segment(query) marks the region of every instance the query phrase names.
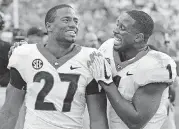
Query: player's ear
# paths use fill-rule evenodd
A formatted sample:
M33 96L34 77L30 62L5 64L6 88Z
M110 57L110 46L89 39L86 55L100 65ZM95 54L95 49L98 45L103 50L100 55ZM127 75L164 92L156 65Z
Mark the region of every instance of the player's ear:
M47 32L52 32L52 29L53 25L51 23L47 22L46 25Z
M144 34L142 33L138 33L140 34L136 34L135 42L140 42L144 41Z

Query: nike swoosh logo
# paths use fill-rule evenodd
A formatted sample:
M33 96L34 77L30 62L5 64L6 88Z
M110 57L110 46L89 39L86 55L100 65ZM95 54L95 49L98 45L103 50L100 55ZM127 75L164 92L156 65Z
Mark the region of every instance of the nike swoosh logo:
M109 80L108 79L112 76L109 76L107 75L105 63L104 64L104 69L105 79Z
M133 75L132 73L131 75L128 71L126 74L128 76Z
M72 70L77 69L82 67L75 67L71 66L70 69Z

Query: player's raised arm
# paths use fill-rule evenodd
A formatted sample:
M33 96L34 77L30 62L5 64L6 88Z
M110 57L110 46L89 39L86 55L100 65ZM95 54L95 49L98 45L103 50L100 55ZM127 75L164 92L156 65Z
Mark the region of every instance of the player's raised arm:
M98 83L94 80L92 80L90 84L87 87L86 92L86 96L87 104L90 120L90 129L108 129L108 123L106 109L107 111L107 101L106 96L104 90L100 90L98 86Z
M99 63L103 61L102 60L99 56L94 56L94 61L91 61L91 70L92 71L94 77L103 88L104 89L111 104L117 114L126 125L131 129L139 129L145 127L145 126L151 119L157 111L159 107L162 100L161 99L164 92L168 92L169 91L165 90L173 81L173 79L176 75L175 64L172 63L167 65L166 67L158 67L155 69L137 71L137 73L133 73L130 75L132 80L133 80L135 85L140 87L136 90L136 91L132 99L132 101L130 101L124 98L118 90L117 86L114 83L114 82L107 84L103 79L99 79L101 75L105 75L105 73L103 74L104 69L103 65Z
M19 113L20 108L22 105L24 99L25 93L25 91L21 89L26 85L24 81L22 79L20 75L16 69L12 68L10 70L10 82L7 87L6 94L5 102L0 111L0 129L13 129L15 126Z
M117 88L113 82L111 85L110 83L110 89L109 87L105 89L106 93L111 104L117 114L130 129L136 129L143 128L150 120L156 112L159 107L162 95L167 86L167 84L163 83L158 83L148 84L138 89L137 90L133 97L132 102L129 101L123 98ZM103 83L99 83L102 84L100 85L105 87L105 84Z
M106 71L105 69L102 73L98 73L101 75L105 73L106 76L97 76L99 77L95 80L94 78L91 82L87 87L86 91L87 95L87 100L88 110L90 118L90 129L108 129L108 123L106 109L107 111L107 102L106 95L103 89L100 88L97 82L99 80L103 80L107 85L112 82L112 78L111 71ZM88 62L88 65L89 69L93 69L95 70L93 71L91 70L92 75L98 77L96 76L94 71L95 71L96 71L95 67L92 68L90 62ZM91 60L93 60L93 56L96 55L100 56L103 60L107 62L102 56L102 55L95 53L94 53L90 56ZM111 74L108 74L109 73Z

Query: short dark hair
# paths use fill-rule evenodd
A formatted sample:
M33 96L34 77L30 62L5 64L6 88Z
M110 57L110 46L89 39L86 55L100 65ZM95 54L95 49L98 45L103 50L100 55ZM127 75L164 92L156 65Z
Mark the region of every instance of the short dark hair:
M59 9L68 7L66 8L73 8L69 5L65 4L62 4L55 6L50 9L47 13L45 19L45 27L47 22L52 23L55 19L56 15L56 11Z
M144 40L147 41L148 39L152 34L154 26L154 23L151 17L146 13L142 11L134 10L130 10L132 11L127 11L127 15L128 14L135 20L135 24L132 26L139 31L144 34Z

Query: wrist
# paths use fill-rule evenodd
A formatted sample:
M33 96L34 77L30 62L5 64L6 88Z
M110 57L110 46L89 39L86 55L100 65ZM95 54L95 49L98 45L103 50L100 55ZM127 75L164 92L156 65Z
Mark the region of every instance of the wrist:
M106 91L107 90L114 84L112 80L110 83L107 83L103 81L99 80L98 83L101 87L104 87L102 88Z

